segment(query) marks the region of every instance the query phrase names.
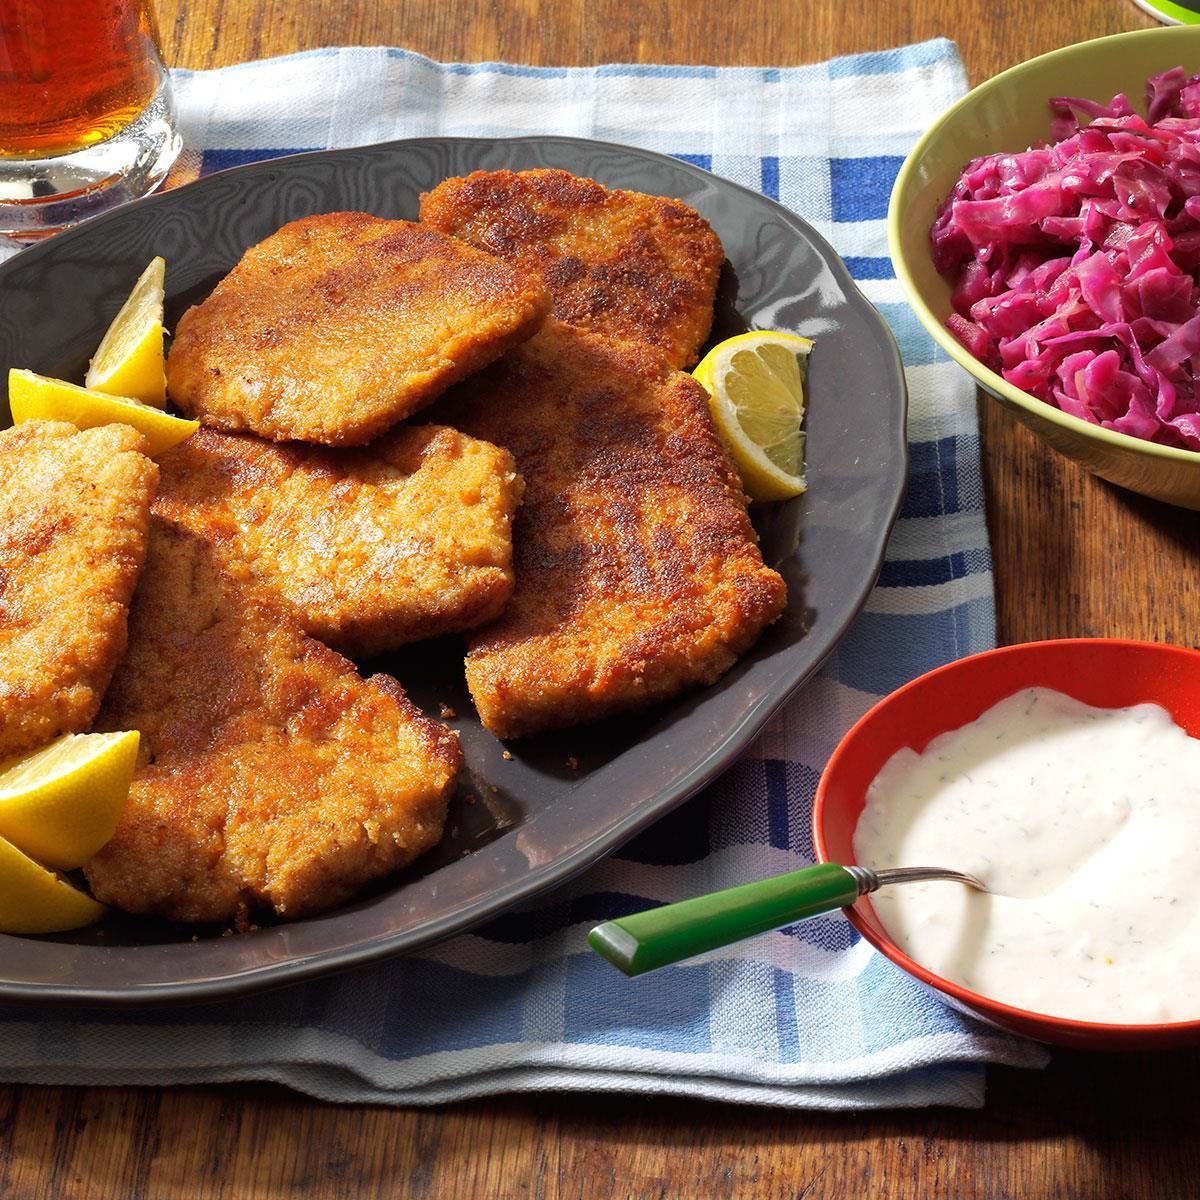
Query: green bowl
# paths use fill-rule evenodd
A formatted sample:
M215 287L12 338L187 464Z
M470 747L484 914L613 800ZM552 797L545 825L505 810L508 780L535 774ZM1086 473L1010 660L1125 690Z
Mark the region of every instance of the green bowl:
M904 162L893 189L888 216L889 245L898 278L916 314L937 342L990 393L1054 448L1102 478L1158 500L1200 511L1200 453L1162 446L1096 426L1065 413L1010 384L971 355L943 324L951 312L951 286L933 267L928 234L940 202L949 194L963 167L973 158L998 151L1019 151L1048 136L1051 116L1047 101L1053 96L1079 96L1104 101L1122 90L1140 108L1146 77L1181 64L1189 73L1200 69L1200 26L1183 26L1131 32L1072 45L1015 66L977 87L932 124Z

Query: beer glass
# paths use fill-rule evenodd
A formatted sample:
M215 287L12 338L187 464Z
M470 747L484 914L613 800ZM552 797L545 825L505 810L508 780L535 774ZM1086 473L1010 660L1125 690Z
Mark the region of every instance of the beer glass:
M151 191L161 181L179 151L168 76L161 60L154 17L147 0L0 0L0 234L29 241Z

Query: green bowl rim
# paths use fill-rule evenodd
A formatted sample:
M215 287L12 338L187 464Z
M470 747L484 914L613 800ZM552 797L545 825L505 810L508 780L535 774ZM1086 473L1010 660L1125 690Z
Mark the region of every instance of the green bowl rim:
M1123 450L1191 465L1200 464L1200 452L1162 445L1096 425L1065 412L1013 385L974 357L940 321L921 297L903 255L900 237L900 217L898 201L925 150L960 111L972 106L980 95L1003 87L1035 64L1073 54L1082 47L1127 41L1189 37L1200 41L1200 26L1179 25L1131 31L1077 42L1014 65L973 88L938 117L915 144L900 168L891 193L887 216L887 233L889 250L898 279L907 300L926 329L951 358L988 389L1033 415L1061 427L1064 431L1090 438L1115 450Z

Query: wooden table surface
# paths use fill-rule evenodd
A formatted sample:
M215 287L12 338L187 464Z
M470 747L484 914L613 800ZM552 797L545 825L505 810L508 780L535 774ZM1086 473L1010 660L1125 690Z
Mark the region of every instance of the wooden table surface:
M930 1110L879 1114L810 1114L672 1100L544 1095L465 1103L432 1110L331 1107L267 1086L158 1090L18 1087L0 1089L0 1197L71 1198L249 1198L492 1197L802 1197L812 1200L1041 1197L1182 1200L1200 1195L1196 1054L1112 1056L1058 1052L1046 1073L993 1069L983 1111ZM329 44L392 44L445 60L504 60L560 66L616 61L792 65L944 35L957 39L972 84L1024 59L1074 41L1152 25L1130 0L1011 0L997 4L964 4L959 0L897 0L849 5L827 0L713 3L709 0L455 0L157 0L168 59L196 69ZM981 409L1001 641L1088 634L1195 643L1198 518L1111 488L1055 455L992 403Z

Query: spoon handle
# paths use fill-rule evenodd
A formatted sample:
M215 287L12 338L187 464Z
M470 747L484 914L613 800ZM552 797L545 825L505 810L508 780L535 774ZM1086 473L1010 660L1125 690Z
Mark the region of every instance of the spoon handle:
M629 976L634 976L791 923L852 904L864 889L862 880L841 865L824 863L612 920L595 927L589 934L589 946Z

